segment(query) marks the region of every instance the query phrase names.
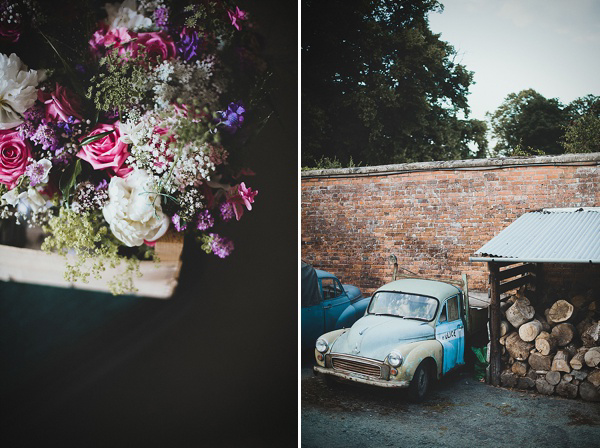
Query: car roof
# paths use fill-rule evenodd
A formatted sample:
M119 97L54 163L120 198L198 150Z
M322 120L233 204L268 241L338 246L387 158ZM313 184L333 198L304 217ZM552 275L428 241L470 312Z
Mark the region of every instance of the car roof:
M329 277L336 277L336 276L326 271L321 270L319 269L315 269L316 272L318 277L320 278Z
M377 291L393 291L424 295L437 298L438 300L442 300L450 296L457 294L460 290L459 288L448 283L433 280L419 279L400 279L387 284L379 288Z

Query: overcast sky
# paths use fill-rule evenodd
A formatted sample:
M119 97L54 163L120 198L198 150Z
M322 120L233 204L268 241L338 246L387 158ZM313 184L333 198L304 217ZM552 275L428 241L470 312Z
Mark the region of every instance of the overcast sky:
M440 0L444 5L444 12L429 14L430 27L433 32L442 34L441 39L453 45L458 53L457 60L474 72L475 84L471 86L469 100L471 111L470 118L485 119L485 113L494 111L509 93L532 88L547 98L556 98L564 104L587 94L600 95L600 0Z

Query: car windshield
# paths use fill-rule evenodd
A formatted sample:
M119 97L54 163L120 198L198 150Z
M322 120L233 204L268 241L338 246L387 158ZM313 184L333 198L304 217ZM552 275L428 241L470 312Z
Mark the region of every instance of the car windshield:
M430 321L434 318L438 305L438 301L433 298L408 293L380 291L374 294L368 309L368 314L388 315Z

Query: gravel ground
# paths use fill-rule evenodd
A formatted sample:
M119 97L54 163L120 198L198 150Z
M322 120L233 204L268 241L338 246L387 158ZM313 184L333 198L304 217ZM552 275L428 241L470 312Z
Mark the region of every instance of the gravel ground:
M321 377L313 375L311 363L304 361L301 370L301 446L306 448L379 447L499 447L515 445L521 447L600 447L600 404L539 395L529 392L492 387L474 380L468 370L458 371L443 379L431 391L426 401L420 404L409 403L404 391L391 391L355 385L337 384L330 388Z

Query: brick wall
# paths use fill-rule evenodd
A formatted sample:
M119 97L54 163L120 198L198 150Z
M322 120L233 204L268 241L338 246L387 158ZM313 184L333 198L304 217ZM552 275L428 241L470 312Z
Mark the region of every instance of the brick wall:
M388 260L391 254L397 255L399 266L421 275L436 275L458 279L462 273L468 273L472 290L487 290L487 264L473 263L467 258L523 213L544 208L591 206L600 206L600 153L584 155L570 155L521 158L418 163L390 166L302 172L301 180L301 258L317 267L335 273L343 282L357 285L367 294L392 279L393 267Z

